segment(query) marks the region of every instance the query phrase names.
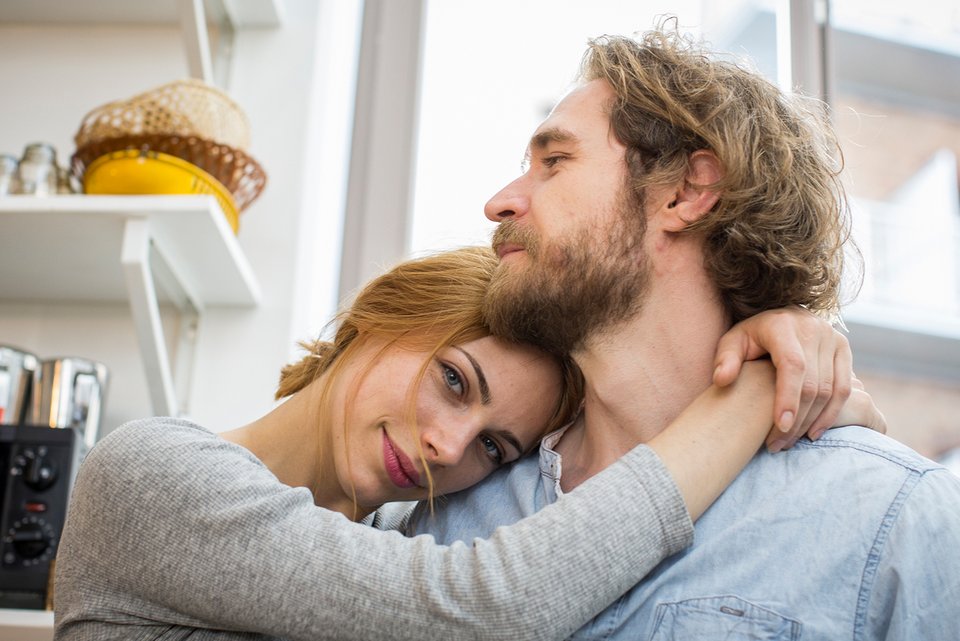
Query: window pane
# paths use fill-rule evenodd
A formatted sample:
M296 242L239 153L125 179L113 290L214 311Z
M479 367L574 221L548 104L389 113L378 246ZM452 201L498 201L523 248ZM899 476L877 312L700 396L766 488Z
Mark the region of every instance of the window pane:
M856 238L864 254L866 274L863 290L853 312L868 316L902 314L902 321L929 329L940 321L960 318L960 197L958 193L957 157L960 152L960 10L957 3L929 0L907 3L872 0L836 0L833 4L835 88L835 119L844 153L849 188L855 203Z
M528 0L443 0L428 3L426 26L417 171L411 245L413 251L488 242L493 225L483 217L483 204L499 189L520 174L520 164L528 137L574 79L588 38L608 33L625 34L650 29L657 14L673 12L681 17L681 26L700 24L700 0L672 1L602 0L586 3L579 0L532 1Z

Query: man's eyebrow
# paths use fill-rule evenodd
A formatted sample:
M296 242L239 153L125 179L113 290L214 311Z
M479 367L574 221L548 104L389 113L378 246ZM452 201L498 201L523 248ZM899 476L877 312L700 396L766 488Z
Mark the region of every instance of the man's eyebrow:
M551 143L575 143L579 141L576 135L570 131L559 127L551 127L537 132L532 136L529 147L541 150L546 147Z
M454 348L462 353L468 359L474 370L478 379L481 398L481 402L484 406L490 404L491 400L489 387L483 371L479 364L473 356L465 350L455 345Z

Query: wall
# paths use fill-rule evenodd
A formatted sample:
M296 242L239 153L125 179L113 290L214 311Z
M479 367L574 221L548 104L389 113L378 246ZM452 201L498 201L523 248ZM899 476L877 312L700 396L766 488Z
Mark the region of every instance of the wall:
M239 240L262 289L262 302L255 310L208 309L199 328L188 415L218 431L240 425L273 407L272 394L280 367L295 355L295 341L316 332L333 311L349 130L359 2L286 0L283 28L237 31L227 89L249 116L253 141L249 151L264 167L269 175L266 191L241 217ZM19 155L25 144L39 139L56 145L62 163L73 150L72 136L86 111L106 102L123 98L187 75L186 58L177 26L116 26L24 25L0 23L0 77L4 78L0 130L0 151ZM152 414L130 314L124 305L30 304L4 302L0 304L0 340L47 357L76 354L105 362L113 377L107 400L104 432L129 419ZM168 343L175 339L176 313L165 312ZM333 59L339 64L335 74L330 72Z

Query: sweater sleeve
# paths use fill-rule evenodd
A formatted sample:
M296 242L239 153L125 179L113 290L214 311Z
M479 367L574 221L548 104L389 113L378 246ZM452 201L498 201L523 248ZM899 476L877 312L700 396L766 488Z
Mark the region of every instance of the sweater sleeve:
M678 491L660 460L649 448L641 446L561 500L517 524L500 528L487 540L440 546L429 535L410 538L353 523L339 514L314 506L309 490L284 486L247 451L197 429L195 437L184 437L184 430L126 429L112 435L90 453L78 476L57 567L57 626L92 617L149 622L265 633L294 640L339 639L554 639L568 636L637 582L663 558L685 547L692 539L692 525Z

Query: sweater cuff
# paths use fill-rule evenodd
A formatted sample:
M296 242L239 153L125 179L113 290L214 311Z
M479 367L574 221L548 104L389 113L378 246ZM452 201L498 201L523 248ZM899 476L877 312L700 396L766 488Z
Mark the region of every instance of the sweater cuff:
M657 454L646 445L639 445L621 458L624 465L642 482L649 502L660 526L664 547L672 554L680 551L692 544L694 533L693 524L680 491L673 478Z

